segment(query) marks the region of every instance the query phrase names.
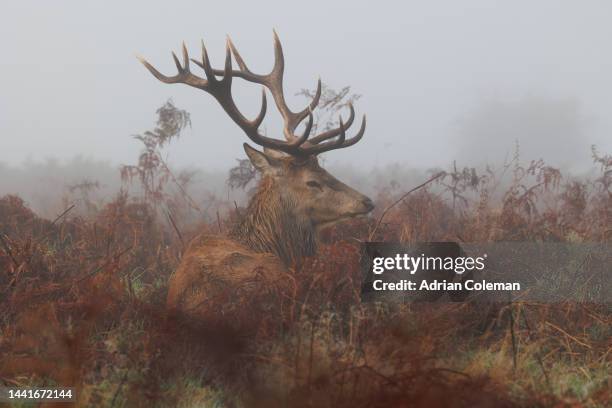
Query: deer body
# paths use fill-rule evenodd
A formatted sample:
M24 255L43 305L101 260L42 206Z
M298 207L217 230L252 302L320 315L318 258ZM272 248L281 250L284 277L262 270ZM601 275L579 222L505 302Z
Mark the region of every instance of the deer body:
M227 237L208 235L201 235L191 241L178 268L170 279L167 300L167 307L183 316L200 320L210 321L227 316L235 315L236 308L245 306L244 294L268 294L271 289L278 287L285 290L286 268L279 258L270 253L258 253ZM253 296L248 296L247 302L262 307L265 299L257 299ZM246 326L242 323L237 326Z
M178 72L176 76L168 77L160 73L146 61L140 60L154 76L165 83L184 83L212 94L252 141L264 147L263 152L244 144L244 149L251 162L261 175L261 180L242 220L228 236L201 235L191 242L170 281L167 302L169 307L191 317L208 319L223 316L236 316L236 308L253 307L265 307L270 292L282 293L288 289L288 268L299 267L304 258L316 254L318 232L341 221L369 213L374 207L370 199L341 182L319 166L317 155L327 151L351 146L361 139L365 130L365 117L356 136L346 140L345 132L354 120L354 108L349 104L350 115L346 125L340 120L340 126L310 138L313 122L312 110L317 106L321 92L320 80L315 97L307 108L299 112L292 112L285 103L282 84L284 61L281 47L275 32L275 64L272 72L266 75L254 74L249 70L234 46L228 38L225 68L221 70L212 69L203 45L201 63L194 60L206 72L206 79L195 76L189 69L189 57L183 44L183 65L173 53ZM261 135L258 130L266 112L266 93L262 93L262 107L256 119L249 121L238 110L231 96L231 82L234 77L261 84L271 92L277 107L284 120L284 141ZM301 136L295 133L297 126L308 117L305 129ZM232 69L232 55L241 67L237 72Z

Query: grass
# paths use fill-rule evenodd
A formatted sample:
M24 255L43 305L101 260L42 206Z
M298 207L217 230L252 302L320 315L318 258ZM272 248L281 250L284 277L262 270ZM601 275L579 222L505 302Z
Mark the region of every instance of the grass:
M199 230L226 231L239 215L233 214L180 231L165 220L160 204L122 193L85 218L67 214L51 222L35 216L18 197L6 196L0 202L0 384L11 386L62 384L77 388L79 406L139 407L162 406L310 407L469 406L563 406L606 407L611 403L612 311L609 304L563 301L552 304L519 301L512 304L434 303L395 305L360 302L359 242L368 239L406 242L456 240L467 242L526 241L563 242L609 242L612 200L609 189L610 165L602 166L602 178L586 183L579 200L571 197L576 185L549 182L552 171L541 163L522 168L517 162L509 167L513 182L502 194L493 175L462 185L461 173L444 175L444 183L414 192L387 212L383 222L376 225L382 211L402 193L383 189L377 199L378 209L374 219L358 220L326 232L319 254L293 275L295 292L283 308L268 310L257 333L247 336L238 330L182 320L165 309L166 284L170 275L180 261L184 243ZM546 284L572 282L571 267ZM252 310L243 310L247 319Z

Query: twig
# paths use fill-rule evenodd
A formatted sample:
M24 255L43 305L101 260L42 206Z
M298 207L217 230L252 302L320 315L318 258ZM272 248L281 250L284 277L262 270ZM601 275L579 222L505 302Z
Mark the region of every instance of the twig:
M51 226L55 225L58 221L66 215L73 209L75 208L76 204L72 204L71 206L66 209L51 222L50 226ZM51 235L53 231L49 231L44 235L39 238L36 242L36 244L39 244L44 240Z
M335 371L332 375L343 374L347 372L354 371L358 372L362 370L371 372L373 374L385 380L387 383L397 387L401 386L396 380L378 371L369 365L364 363L365 364L357 365Z
M73 204L65 210L52 221L51 225L53 225L62 218L76 206L76 204Z
M0 234L0 241L4 247L5 251L10 258L13 263L15 268L19 268L19 265L11 250L9 245L5 240L4 234Z
M239 216L237 217L241 217L240 211L238 207L237 202L234 200L235 209L236 213Z
M307 383L310 384L311 382L312 375L313 359L314 354L315 330L317 324L319 320L318 316L311 324L311 336L310 340L309 357L309 362L307 379Z
M173 218L169 210L167 210L167 215L171 224L175 230L180 240L182 248L183 248L184 251L185 245L182 235Z
M121 389L126 381L127 379L128 372L126 371L123 376L114 393L111 403L110 407L113 408L115 405L116 401Z
M423 187L441 177L447 173L443 172L440 172L423 183L413 188L407 192L403 194L400 198L384 209L376 225L370 234L367 240L371 241L373 237L387 213L394 207L401 202L411 193Z
M188 202L191 207L201 213L204 214L200 207L196 204L195 200L189 195L185 189L177 179L174 174L170 169L166 162L162 157L162 156L158 151L158 156L163 166L170 176L172 180L179 189L182 194L184 199Z
M437 368L431 368L430 371L445 372L446 372L462 376L469 379L472 377L470 375L466 373L461 371L455 370L448 368L441 367Z
M24 384L19 382L16 380L3 377L0 377L0 381L1 381L6 384L10 384L14 385L18 387L24 387Z
M546 324L555 329L563 334L568 338L573 340L575 342L589 349L593 348L588 344L581 341L577 338L571 335L559 327L547 321Z
M510 324L511 339L512 343L513 359L513 370L516 371L517 367L518 348L515 330L514 326L515 324L515 319L513 309L513 304L511 301L509 304L510 320L509 324Z
M544 365L541 355L538 350L535 354L538 363L544 375L546 383L551 393L553 392L553 388L547 371ZM521 313L528 331L528 336L529 340L533 340L532 331L531 327L528 321L525 309L524 307L519 309L519 313Z

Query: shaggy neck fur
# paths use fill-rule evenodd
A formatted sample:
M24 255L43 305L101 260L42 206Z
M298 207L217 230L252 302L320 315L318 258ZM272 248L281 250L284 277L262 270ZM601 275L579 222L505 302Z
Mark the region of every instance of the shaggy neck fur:
M289 197L283 196L282 192L278 190L271 178L266 177L261 182L255 195L252 197L243 220L231 233L231 237L257 252L270 252L276 255L288 266L299 266L305 257L314 255L316 251L316 231L310 220L306 217L296 213L296 203Z

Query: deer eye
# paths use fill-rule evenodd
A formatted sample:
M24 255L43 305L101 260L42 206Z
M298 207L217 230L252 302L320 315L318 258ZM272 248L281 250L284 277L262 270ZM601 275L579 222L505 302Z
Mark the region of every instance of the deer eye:
M316 182L318 181L311 180L306 183L309 187L316 188L320 189L318 190L323 190L323 189L320 183Z

